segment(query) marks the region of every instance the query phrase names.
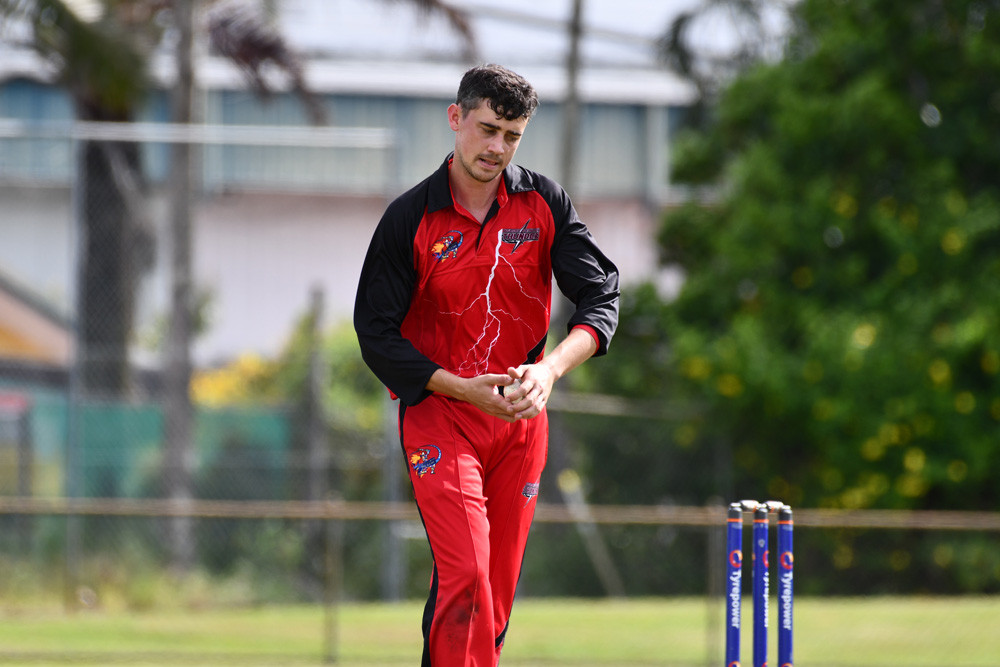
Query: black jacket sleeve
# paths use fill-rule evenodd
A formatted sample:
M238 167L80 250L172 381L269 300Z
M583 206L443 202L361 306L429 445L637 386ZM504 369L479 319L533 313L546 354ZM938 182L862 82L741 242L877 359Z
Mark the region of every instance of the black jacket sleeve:
M553 273L560 290L576 307L567 324L568 331L578 325L587 325L593 328L598 335L599 343L595 356L606 354L611 340L617 327L619 307L619 272L614 263L600 250L588 229L581 220L564 190L553 182L543 177L538 189L549 202L555 221L555 238L551 251Z
M419 186L390 204L375 230L362 268L354 309L354 324L363 358L375 375L406 405L414 405L430 394L425 387L431 376L440 366L418 351L401 333L401 325L409 309L416 278L413 256L413 242L424 208L415 200Z

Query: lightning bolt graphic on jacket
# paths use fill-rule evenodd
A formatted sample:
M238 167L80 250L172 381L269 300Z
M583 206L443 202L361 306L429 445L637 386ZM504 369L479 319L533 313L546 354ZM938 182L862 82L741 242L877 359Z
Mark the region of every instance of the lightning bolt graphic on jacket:
M548 308L542 301L528 292L518 278L513 264L501 255L503 230L499 230L497 237L494 259L483 293L479 295L461 312L445 312L441 314L462 318L480 303L485 301L485 314L482 328L474 344L467 352L465 359L458 370L463 375L468 372L477 375L487 372L490 356L501 337L504 323L529 326L526 320L504 309L495 306L493 297L495 289L499 289L499 285L494 285L501 262L508 266L514 282L524 297L539 304L543 309ZM541 334L537 334L534 338L541 339Z

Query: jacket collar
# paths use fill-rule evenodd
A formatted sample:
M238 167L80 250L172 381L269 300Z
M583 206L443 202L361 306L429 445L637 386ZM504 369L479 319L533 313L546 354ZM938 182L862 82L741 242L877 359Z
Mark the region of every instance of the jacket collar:
M449 183L449 167L454 155L453 151L447 155L440 167L429 177L428 212L434 212L454 205ZM523 168L512 163L505 168L502 176L501 191L497 193L501 206L506 205L506 200L511 194L534 190Z

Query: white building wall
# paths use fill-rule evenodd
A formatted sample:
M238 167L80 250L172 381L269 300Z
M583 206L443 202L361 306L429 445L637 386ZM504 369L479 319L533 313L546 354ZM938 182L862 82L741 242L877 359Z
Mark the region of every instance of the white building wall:
M71 194L67 187L33 187L25 186L0 186L0 271L50 303L59 313L68 314L72 311L70 289L74 252L71 218Z

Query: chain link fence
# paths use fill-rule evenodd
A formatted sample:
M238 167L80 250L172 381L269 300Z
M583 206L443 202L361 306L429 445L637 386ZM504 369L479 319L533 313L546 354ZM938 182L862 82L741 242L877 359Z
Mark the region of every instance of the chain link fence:
M208 610L273 608L275 614L301 617L304 604L324 611L311 615L311 641L290 642L279 657L269 653L275 647L262 645L253 653L250 634L259 619L235 616L225 624L240 649L204 648L198 664L228 664L235 660L289 664L342 661L346 664L409 664L397 655L407 644L386 636L384 646L341 632L342 617L361 608L356 603L378 597L372 561L387 557L376 538L386 525L413 543L423 538L413 504L334 500L325 502L197 500L185 507L160 499L39 499L12 497L0 499L0 519L20 522L23 532L6 531L2 557L9 575L3 585L4 613L13 619L49 608L59 595L58 548L45 555L44 543L71 517L101 520L85 529L85 555L72 596L76 611L160 618L179 608L198 615ZM574 594L578 605L600 614L630 614L658 599L662 609L641 618L647 624L661 617L664 628L648 627L657 638L644 650L622 652L619 659L591 657L585 664L721 665L724 613L725 508L721 506L588 506L584 513L562 503L540 503L519 594L522 601L562 600ZM841 578L854 577L857 571L838 554L824 554L815 547L846 531L858 538L857 559L881 559L898 534L919 533L926 547L907 554L910 563L894 562L897 570L911 567L950 576L953 537L994 544L1000 534L1000 513L832 511L796 511L796 643L801 663L833 667L909 665L991 665L995 657L986 649L998 601L980 596L931 598L885 581L869 598L809 593L833 570ZM160 537L165 520L180 515L191 517L208 548L200 552L201 568L212 575L171 577L162 565L170 556ZM160 665L190 655L201 639L189 628L189 644L180 643L173 653L149 638L98 656L106 663L147 660ZM407 548L404 559L413 579L405 597L418 601L425 593L430 563L423 543ZM70 655L47 649L19 650L20 659L78 662L89 658L86 647ZM615 568L622 590L609 597L600 584L602 566ZM606 546L607 562L588 558L587 534L598 536ZM674 607L687 615L682 640L666 624ZM322 540L308 548L304 542L305 525L322 523ZM410 605L410 643L411 650L417 646L418 607ZM320 568L312 577L304 574L301 557L307 548ZM239 565L219 568L211 556L224 554ZM568 656L547 660L552 664L584 664ZM747 587L744 622L747 631L752 621ZM658 567L650 573L646 552L654 552ZM552 633L570 632L552 617ZM594 606L593 600L608 600L608 612ZM842 632L854 632L854 642L844 642ZM622 635L635 638L635 629L623 628Z
M7 107L21 117L0 119L0 232L7 241L0 250L0 480L4 496L24 498L212 500L323 500L331 474L320 376L325 296L332 293L339 318L351 298L363 248L394 179L394 134L378 127L182 126L152 123L100 123L34 119L26 108ZM142 566L225 575L242 569L267 568L273 558L297 560L299 580L287 588L305 599L320 600L322 565L310 561L311 546L322 538L319 526L308 521L293 531L305 541L294 550L286 528L267 528L261 533L239 520L195 521L183 512L149 522L126 517L67 514L61 519L19 517L11 558L42 557L66 573L67 605L79 605L76 582L118 555ZM247 386L257 369L292 351L302 321L311 319L310 342L302 343L306 377L271 400ZM190 145L196 155L195 200L178 207L170 177L171 150L178 145ZM176 292L183 287L191 297L185 354L172 350ZM170 380L181 359L193 368L178 392ZM188 238L177 237L177 214L187 207L192 213ZM20 101L48 92L31 89L9 98ZM250 542L258 542L255 557L240 553Z
M370 128L302 132L263 127L186 129L167 126L80 124L49 126L21 121L0 124L0 232L5 240L0 256L0 525L0 600L12 612L51 607L147 613L166 608L248 607L419 599L426 594L431 558L407 491L388 403L364 404L343 400L366 372L323 355L324 300L349 302L367 238L395 181L392 133ZM579 473L585 433L623 433L622 420L669 419L669 408L562 392L553 398L553 446L519 590L523 598L704 598L709 610L699 631L708 657L692 664L720 664L723 604L722 536L728 460L723 454L687 451L664 434L662 441L641 443L672 463L662 498L648 505L591 506L588 477ZM858 596L994 595L1000 592L1000 519L997 514L825 513L797 507L797 594L818 600ZM261 364L286 350L302 317L312 317L299 402L225 401L226 396L250 394L245 373L194 396L191 439L182 456L188 494L172 494L166 445L170 421L163 375L163 343L172 285L170 254L169 148L179 141L197 144L201 166L193 238L200 332L191 343L196 376L240 363ZM607 460L589 461L589 469L643 459L624 449ZM959 646L950 646L951 664L986 665ZM186 560L177 558L178 520L190 542ZM897 662L853 662L849 656L814 664L854 666ZM835 656L844 637L828 637L828 655ZM942 664L911 655L906 664ZM652 655L646 664L671 664ZM983 634L996 619L982 618Z

